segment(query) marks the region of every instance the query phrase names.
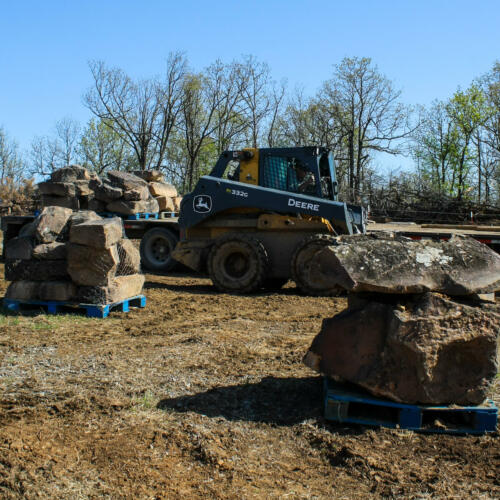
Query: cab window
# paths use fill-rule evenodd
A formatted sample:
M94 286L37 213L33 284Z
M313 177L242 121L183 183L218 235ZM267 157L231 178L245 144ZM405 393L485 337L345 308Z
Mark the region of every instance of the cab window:
M305 194L316 195L316 180L313 173L310 170L301 160L293 157L265 156L263 164L262 186L289 192Z

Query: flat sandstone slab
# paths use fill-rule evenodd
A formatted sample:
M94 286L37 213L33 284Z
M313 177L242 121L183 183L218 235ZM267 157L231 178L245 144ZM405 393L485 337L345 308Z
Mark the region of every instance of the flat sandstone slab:
M95 248L106 249L116 244L123 236L123 224L120 218L116 217L109 219L90 220L71 227L70 234L70 242Z

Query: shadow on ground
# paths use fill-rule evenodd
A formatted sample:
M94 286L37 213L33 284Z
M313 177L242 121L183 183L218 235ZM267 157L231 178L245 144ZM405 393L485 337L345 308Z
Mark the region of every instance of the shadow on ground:
M196 284L180 285L164 283L152 281L146 281L144 288L147 289L166 289L175 292L182 292L194 294L208 294L214 295L228 292L220 292L211 284ZM276 290L261 290L250 295L255 296L266 296L274 294L288 295L289 296L303 295L296 287L289 287ZM228 294L231 295L241 295L239 294Z
M170 409L180 412L194 412L211 417L223 417L229 420L240 420L283 425L293 425L307 419L322 417L322 377L288 378L267 377L257 383L227 386L215 388L198 394L161 400L158 404L159 409Z

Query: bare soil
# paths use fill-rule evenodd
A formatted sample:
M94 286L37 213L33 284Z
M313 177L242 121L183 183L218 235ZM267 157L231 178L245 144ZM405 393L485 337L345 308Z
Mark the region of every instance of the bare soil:
M16 315L0 315L0 498L292 498L500 498L500 450L498 433L481 437L418 434L409 431L330 424L322 418L322 380L300 362L323 320L347 306L344 298L312 298L299 295L291 284L280 292L243 297L215 293L208 279L182 275L170 276L146 276L147 308L126 313L114 312L105 320L89 319L76 314L49 316L38 311ZM492 392L499 403L498 382ZM0 296L7 284L0 280Z

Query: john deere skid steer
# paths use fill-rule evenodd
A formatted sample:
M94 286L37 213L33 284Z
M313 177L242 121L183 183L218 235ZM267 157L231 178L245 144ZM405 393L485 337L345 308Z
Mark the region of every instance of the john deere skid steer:
M336 290L315 284L310 278L308 264L313 254L326 245L331 244L336 235L365 232L365 213L362 207L346 204L337 200L337 186L333 156L329 149L316 147L250 149L224 152L209 175L201 177L193 192L184 197L181 206L179 222L181 231L180 240L172 255L174 259L197 271L207 271L217 290L236 293L247 293L266 288L279 288L291 278L306 294L319 295L335 294Z

